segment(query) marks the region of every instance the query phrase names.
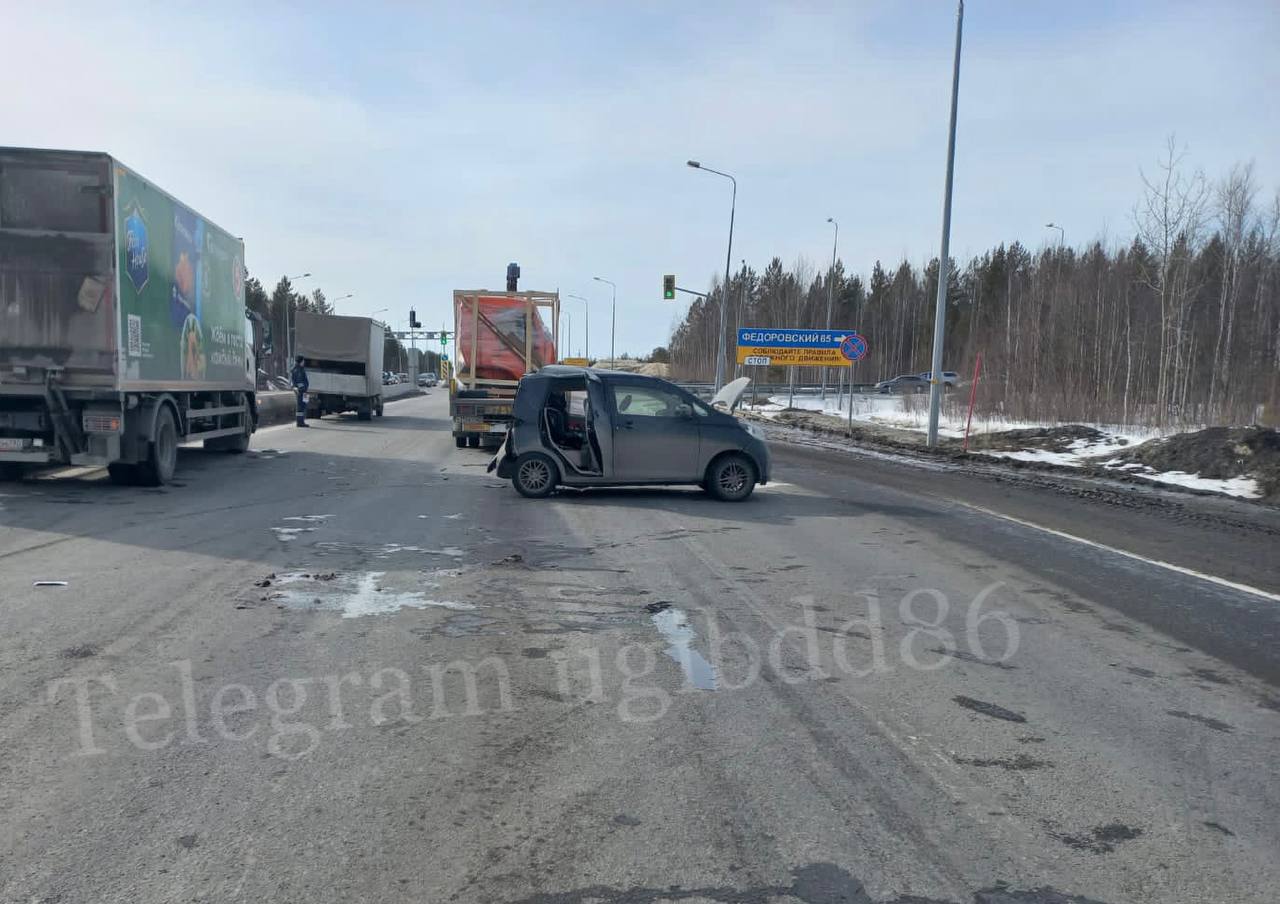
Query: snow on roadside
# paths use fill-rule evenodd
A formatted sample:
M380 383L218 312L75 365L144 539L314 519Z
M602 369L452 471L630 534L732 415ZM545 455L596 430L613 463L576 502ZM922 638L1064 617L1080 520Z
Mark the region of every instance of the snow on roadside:
M1025 461L1046 463L1074 467L1099 463L1088 459L1114 455L1120 451L1129 449L1143 441L1134 437L1117 434L1105 433L1103 439L1092 442L1086 439L1078 439L1071 443L1066 451L1060 452L1038 449L1008 450L982 449L970 450L975 454Z
M1264 494L1257 480L1253 478L1244 476L1225 479L1205 478L1182 471L1157 471L1147 466L1136 463L1114 465L1103 461L1102 466L1111 470L1115 470L1141 477L1155 482L1218 493L1239 498L1255 499L1262 498Z
M1185 471L1159 471L1138 462L1126 462L1117 456L1151 440L1167 435L1159 430L1091 424L1102 436L1097 439L1076 439L1064 451L1030 448L1008 450L992 449L970 449L971 454L1004 459L1080 468L1095 466L1159 483L1250 499L1262 498L1265 494L1255 478L1243 476L1223 479L1202 477ZM839 405L833 392L825 401L813 394L795 394L791 408L847 419L852 400L854 421L913 431L924 431L927 427L928 413L926 396L866 395L845 396ZM975 418L970 435L1027 429L1050 428L1064 425L1045 422L1026 422ZM786 409L787 395L776 395L753 406L742 406L747 410L770 419ZM939 432L944 437L960 438L964 433L964 420L944 409Z

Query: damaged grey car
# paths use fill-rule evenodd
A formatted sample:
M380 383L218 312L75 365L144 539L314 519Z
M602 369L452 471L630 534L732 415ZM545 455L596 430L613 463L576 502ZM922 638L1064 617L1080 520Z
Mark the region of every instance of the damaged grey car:
M742 501L769 479L770 458L762 431L730 414L749 382L745 377L726 385L709 405L677 385L655 377L553 364L521 379L514 402L513 423L505 442L488 466L501 477L511 479L517 492L532 498L548 497L558 486L583 487L649 485L697 485L722 501Z

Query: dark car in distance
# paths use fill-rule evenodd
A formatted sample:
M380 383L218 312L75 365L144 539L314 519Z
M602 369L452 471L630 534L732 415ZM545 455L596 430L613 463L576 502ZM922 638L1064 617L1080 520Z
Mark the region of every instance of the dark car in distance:
M741 501L769 480L770 456L760 429L730 414L749 381L743 377L726 386L710 405L673 383L657 378L628 373L552 364L520 379L513 407L513 421L504 443L488 466L501 477L511 479L516 490L526 497L546 497L559 486L699 485L716 498L726 501Z
M875 388L877 392L884 394L900 394L923 393L929 391L929 383L928 379L917 374L898 375L891 379L877 383Z

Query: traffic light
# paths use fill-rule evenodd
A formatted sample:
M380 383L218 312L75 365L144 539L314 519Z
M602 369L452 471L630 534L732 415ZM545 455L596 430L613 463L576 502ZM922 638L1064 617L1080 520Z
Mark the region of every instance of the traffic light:
M663 294L664 300L674 300L676 293L675 275L665 275L663 278Z
M450 334L446 331L440 331L440 342L442 347L447 346Z
M519 265L515 262L510 262L507 267L506 276L507 292L513 292L517 291L518 280L521 274Z
M416 312L414 309L410 309L409 316L409 324L411 329L417 329L422 327L416 316Z

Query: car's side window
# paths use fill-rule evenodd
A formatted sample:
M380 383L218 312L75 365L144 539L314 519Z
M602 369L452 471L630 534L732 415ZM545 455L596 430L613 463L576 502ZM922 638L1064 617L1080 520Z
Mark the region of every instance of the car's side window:
M614 407L619 414L631 417L679 417L687 414L688 404L679 394L647 386L620 384L615 384L610 387L614 397Z

